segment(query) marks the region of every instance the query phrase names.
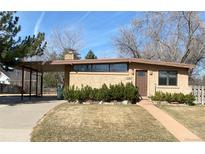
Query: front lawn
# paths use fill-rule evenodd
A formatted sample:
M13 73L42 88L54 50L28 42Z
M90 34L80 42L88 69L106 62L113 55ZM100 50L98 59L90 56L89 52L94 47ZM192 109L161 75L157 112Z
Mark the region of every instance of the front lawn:
M142 108L136 105L73 105L66 103L58 106L53 110L46 115L42 122L35 127L32 133L31 141L176 141L176 138L169 133L161 124Z
M162 105L160 108L167 112L169 114L173 117L178 121L181 123L191 131L197 135L204 140L205 140L205 106L178 106Z

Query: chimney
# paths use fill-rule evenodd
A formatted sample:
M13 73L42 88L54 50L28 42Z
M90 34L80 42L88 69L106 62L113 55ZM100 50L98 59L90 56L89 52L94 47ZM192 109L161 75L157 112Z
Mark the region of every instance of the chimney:
M75 59L75 55L74 54L75 50L71 49L68 49L68 53L66 55L65 53L64 59L67 60L74 60Z
M65 53L64 59L67 60L71 60L76 59L74 57L74 53L70 51L70 53L69 51L66 55Z

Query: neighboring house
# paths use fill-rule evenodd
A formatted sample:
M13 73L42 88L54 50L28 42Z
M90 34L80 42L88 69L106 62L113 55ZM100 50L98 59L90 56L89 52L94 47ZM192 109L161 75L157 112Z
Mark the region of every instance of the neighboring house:
M10 78L4 73L0 71L0 84L10 84Z
M191 92L191 89L188 84L189 77L188 73L190 69L194 68L194 66L189 64L176 63L170 62L166 62L149 60L134 58L103 59L76 60L72 59L75 57L70 53L65 56L65 60L58 60L46 62L32 61L34 62L24 62L18 67L22 67L29 68L41 72L65 72L64 81L65 86L74 85L80 88L83 85L88 85L95 88L101 87L104 83L108 85L113 84L132 82L136 86L138 87L141 96L149 96L153 95L157 91L169 92L173 93L177 93L181 92L187 94Z

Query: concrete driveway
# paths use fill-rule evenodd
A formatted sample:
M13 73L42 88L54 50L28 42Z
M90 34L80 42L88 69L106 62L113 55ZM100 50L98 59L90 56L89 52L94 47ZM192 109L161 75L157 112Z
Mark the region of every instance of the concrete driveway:
M29 141L30 139L30 133L32 132L32 128L36 125L37 121L46 113L51 109L57 105L61 104L62 103L66 101L52 100L48 100L50 101L41 101L33 103L32 102L28 103L11 105L0 105L0 141Z

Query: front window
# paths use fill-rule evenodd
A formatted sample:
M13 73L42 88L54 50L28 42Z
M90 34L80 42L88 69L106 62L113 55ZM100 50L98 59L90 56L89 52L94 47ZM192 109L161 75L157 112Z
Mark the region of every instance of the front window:
M91 70L91 65L74 65L74 70L78 72L90 72Z
M92 65L92 71L95 72L109 72L109 64L94 64L96 65Z
M74 65L73 70L77 72L127 72L128 70L128 64L126 63L116 63L114 64L84 64Z
M128 65L125 63L120 63L118 64L110 64L110 72L126 72L128 69Z
M175 71L169 70L171 71L165 70L161 70L163 71L159 71L159 85L163 85L176 86L177 84L177 71Z

